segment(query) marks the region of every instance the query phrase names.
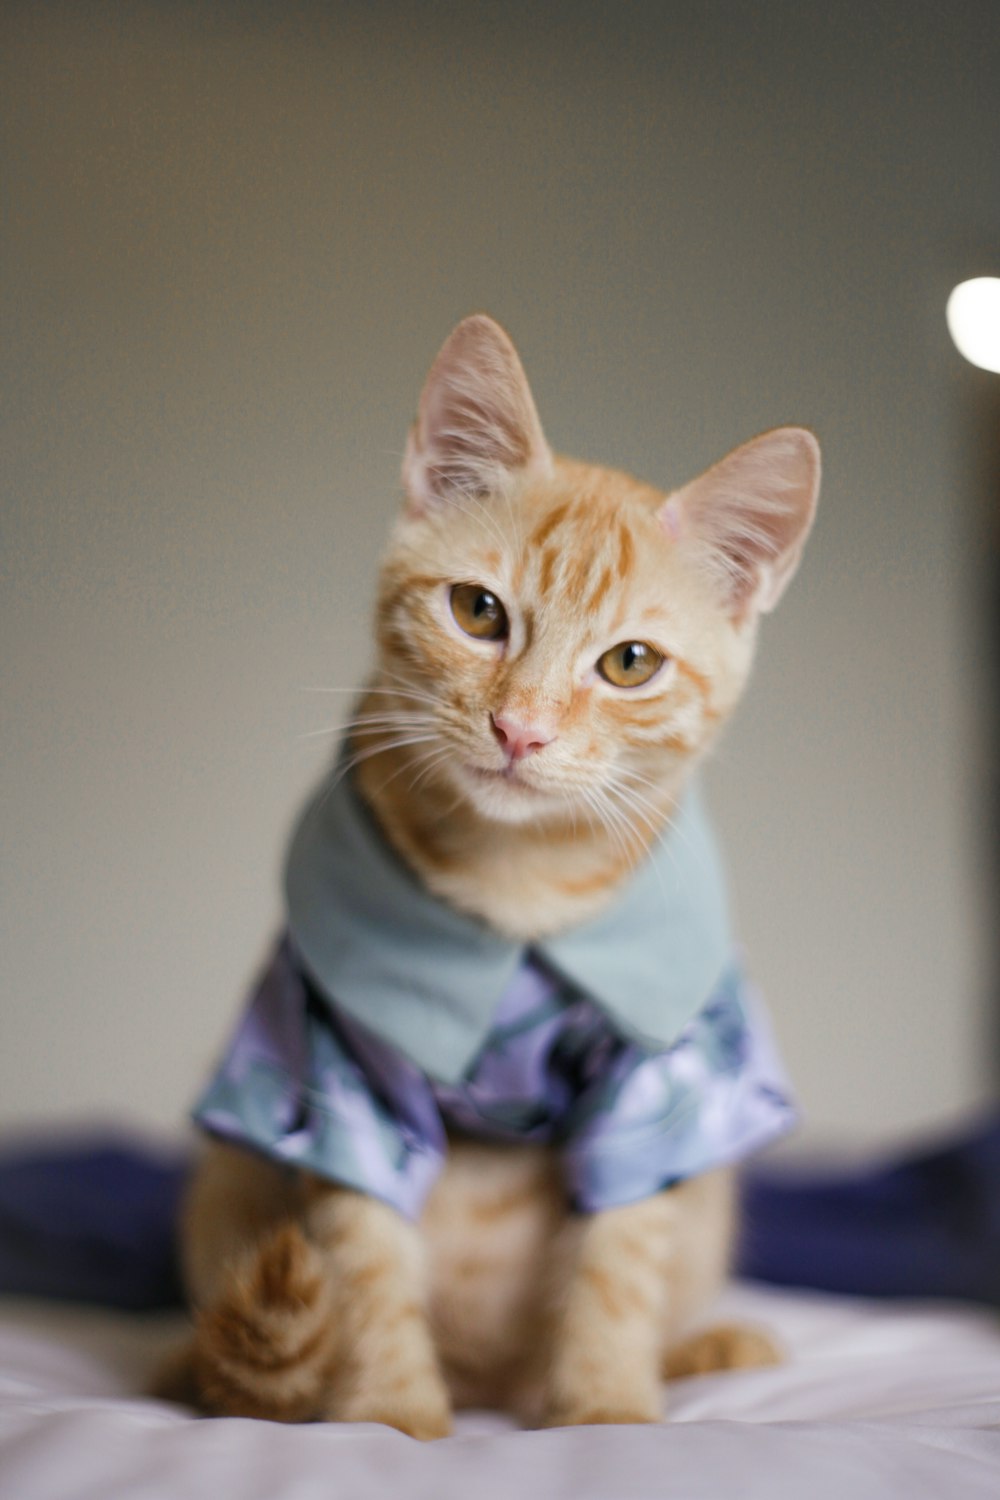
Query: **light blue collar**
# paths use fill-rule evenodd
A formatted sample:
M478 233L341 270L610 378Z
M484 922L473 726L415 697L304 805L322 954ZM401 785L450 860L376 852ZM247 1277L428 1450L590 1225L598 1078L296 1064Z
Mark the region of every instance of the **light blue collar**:
M307 806L293 834L284 874L290 934L301 960L319 988L358 1021L394 1045L432 1078L453 1084L462 1078L486 1040L497 1004L524 957L525 948L431 896L390 849L368 811L337 766ZM689 790L667 832L608 907L592 920L531 945L531 951L600 1007L624 1035L653 1051L668 1047L713 992L732 956L724 879L716 846L697 791Z

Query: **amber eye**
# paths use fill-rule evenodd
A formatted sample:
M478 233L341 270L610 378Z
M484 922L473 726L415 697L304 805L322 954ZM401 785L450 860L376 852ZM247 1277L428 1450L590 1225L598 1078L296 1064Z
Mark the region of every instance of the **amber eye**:
M488 640L499 640L508 636L509 624L505 609L496 596L483 586L476 584L458 584L451 589L450 600L452 614L463 631L474 638Z
M650 680L660 667L665 659L663 655L650 645L639 642L621 643L604 653L597 663L597 668L603 679L616 686L625 688L641 685Z

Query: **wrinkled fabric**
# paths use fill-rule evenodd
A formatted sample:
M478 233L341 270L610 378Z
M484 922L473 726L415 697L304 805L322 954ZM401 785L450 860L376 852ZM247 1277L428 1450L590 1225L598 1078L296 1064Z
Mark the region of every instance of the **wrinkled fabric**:
M898 1307L740 1287L726 1292L713 1315L771 1331L788 1357L776 1368L739 1370L671 1383L662 1423L517 1431L512 1417L498 1412L460 1411L452 1438L423 1444L378 1423L321 1422L303 1425L232 1419L206 1422L180 1407L138 1398L177 1329L156 1320L126 1321L110 1314L82 1317L21 1305L0 1320L0 1489L6 1500L434 1500L734 1500L993 1500L1000 1494L1000 1334L989 1315L951 1307Z
M735 966L670 1048L652 1052L621 1036L602 1010L531 955L522 962L502 998L485 1043L467 1078L456 1084L440 1084L312 986L286 937L260 981L217 1071L195 1108L195 1120L211 1133L382 1199L416 1219L443 1164L449 1129L495 1141L550 1143L560 1149L568 1198L576 1209L592 1211L638 1200L682 1179L738 1159L791 1128L796 1114L763 1007Z

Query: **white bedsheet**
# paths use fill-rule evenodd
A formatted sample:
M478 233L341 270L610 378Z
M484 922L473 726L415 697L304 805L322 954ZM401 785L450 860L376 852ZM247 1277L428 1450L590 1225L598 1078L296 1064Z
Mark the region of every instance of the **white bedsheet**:
M790 1361L778 1369L710 1376L674 1383L668 1390L669 1417L662 1426L522 1432L492 1414L462 1416L454 1438L425 1446L375 1425L290 1427L244 1420L198 1421L182 1410L137 1396L160 1353L177 1334L179 1322L29 1304L0 1304L0 1495L3 1500L161 1500L443 1500L452 1496L478 1500L756 1500L961 1500L979 1496L1000 1500L1000 1322L987 1313L931 1304L892 1305L743 1288L730 1291L719 1314L765 1323L785 1339Z

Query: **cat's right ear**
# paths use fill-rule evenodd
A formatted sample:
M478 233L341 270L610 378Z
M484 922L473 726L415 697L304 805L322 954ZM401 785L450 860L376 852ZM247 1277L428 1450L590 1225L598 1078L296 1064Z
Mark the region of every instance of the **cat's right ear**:
M402 474L408 512L418 517L439 504L468 497L479 498L504 491L515 477L541 476L551 471L552 461L522 364L507 333L488 316L476 315L461 321L443 345L425 382L415 423L409 434Z

